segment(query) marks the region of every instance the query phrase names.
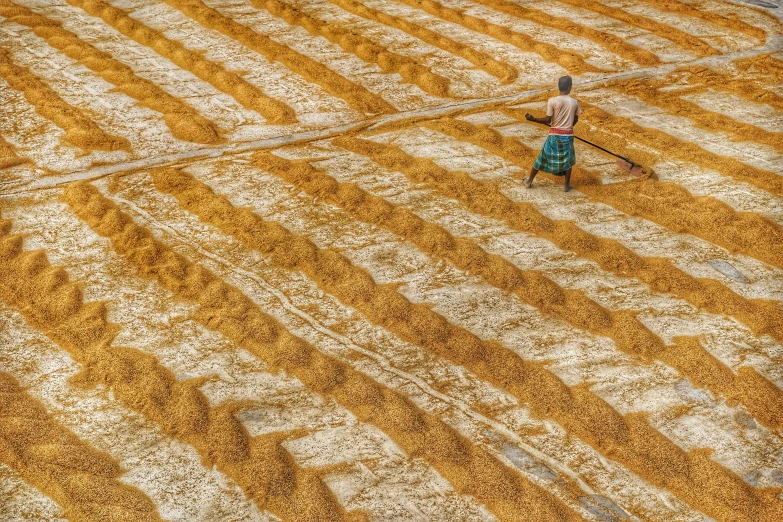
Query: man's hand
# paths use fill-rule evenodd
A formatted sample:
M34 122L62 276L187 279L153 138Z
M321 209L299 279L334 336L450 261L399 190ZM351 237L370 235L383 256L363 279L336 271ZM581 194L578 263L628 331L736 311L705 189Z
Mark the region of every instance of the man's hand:
M534 121L537 119L530 114L531 113L526 113L525 115L525 119L529 121Z

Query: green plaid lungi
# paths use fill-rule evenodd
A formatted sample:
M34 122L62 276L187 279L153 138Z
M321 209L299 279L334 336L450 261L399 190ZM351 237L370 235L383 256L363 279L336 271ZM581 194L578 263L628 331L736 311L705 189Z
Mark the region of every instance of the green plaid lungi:
M558 175L564 175L566 170L572 167L576 162L576 156L574 146L574 139L573 135L565 135L549 134L543 147L534 165L537 170Z

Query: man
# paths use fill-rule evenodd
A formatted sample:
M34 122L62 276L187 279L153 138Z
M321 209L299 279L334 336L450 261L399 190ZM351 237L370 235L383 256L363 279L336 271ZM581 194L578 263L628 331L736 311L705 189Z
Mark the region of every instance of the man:
M527 188L531 188L534 178L539 171L551 173L557 176L565 176L564 189L567 192L571 190L570 179L572 168L576 161L574 145L573 127L578 121L578 116L582 112L577 100L569 96L572 88L572 77L564 76L558 80L559 96L548 99L546 118L535 118L529 113L524 116L529 121L550 125L550 133L529 175L523 182Z

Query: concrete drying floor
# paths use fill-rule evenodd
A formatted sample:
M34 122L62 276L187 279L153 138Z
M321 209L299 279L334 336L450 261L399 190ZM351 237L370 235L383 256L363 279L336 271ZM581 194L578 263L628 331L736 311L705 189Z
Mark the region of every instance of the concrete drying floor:
M674 0L178 0L0 0L0 520L7 521L409 521L783 521L783 9L774 1ZM541 116L558 77L570 73L583 110L576 134L653 168L655 175L637 180L618 168L611 157L578 142L573 192L563 193L560 179L541 174L530 191L521 185L546 136L546 129L523 119L527 111Z

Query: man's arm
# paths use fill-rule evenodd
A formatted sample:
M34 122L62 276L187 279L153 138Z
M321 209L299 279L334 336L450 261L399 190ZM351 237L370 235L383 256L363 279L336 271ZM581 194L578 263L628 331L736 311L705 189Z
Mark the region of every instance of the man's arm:
M527 121L532 121L537 123L544 124L548 125L551 124L552 118L552 116L546 116L542 118L537 118L528 113L526 113L525 117Z
M576 115L575 114L573 123L574 127L578 122L579 120L579 116L577 115Z

